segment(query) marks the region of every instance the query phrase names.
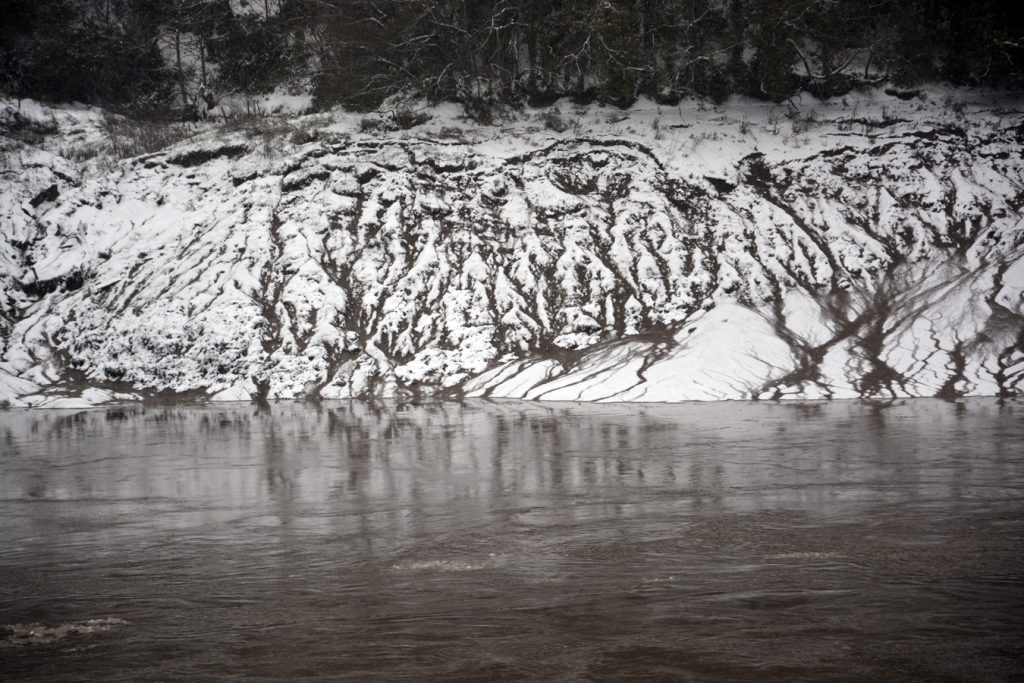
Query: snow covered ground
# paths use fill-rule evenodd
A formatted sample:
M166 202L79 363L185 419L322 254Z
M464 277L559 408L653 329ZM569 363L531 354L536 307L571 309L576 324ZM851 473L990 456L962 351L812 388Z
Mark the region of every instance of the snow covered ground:
M515 113L491 127L461 120L454 105L425 109L431 120L407 130L388 130L388 114L365 117L345 112L195 127L193 136L158 152L118 161L81 152L102 147L109 128L99 110L0 101L0 400L12 405L76 405L146 396L157 391L196 392L218 400L452 393L467 395L598 401L660 401L777 398L1021 395L1024 373L1024 100L990 93L931 89L916 95L875 93L827 103L810 100L780 106L737 99L719 107L694 101L670 108L642 102L628 111L567 103Z

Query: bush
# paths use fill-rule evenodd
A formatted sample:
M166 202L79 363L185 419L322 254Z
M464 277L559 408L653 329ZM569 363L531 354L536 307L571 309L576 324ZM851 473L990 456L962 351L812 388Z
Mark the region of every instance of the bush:
M463 110L469 119L481 125L489 126L494 124L496 104L484 99L474 98L462 100Z
M360 120L359 127L360 132L367 133L374 133L385 132L390 129L385 122L378 118L373 118L367 117Z
M331 121L329 117L315 116L308 116L291 124L292 130L290 138L291 143L295 145L300 145L305 144L319 140L322 134L321 128L329 124Z
M397 128L401 130L407 130L427 122L431 117L427 114L423 112L419 112L407 107L402 107L392 112L392 120Z
M457 127L443 127L438 134L438 138L445 139L458 140L460 141L465 140L465 135L463 130Z
M546 129L561 133L569 129L569 123L563 117L560 111L556 109L551 109L540 114L540 118Z
M158 152L191 136L196 132L190 125L181 123L170 123L154 121L143 121L109 115L104 118L104 128L108 138L106 145L100 152L116 159L123 159Z
M690 65L690 86L695 94L711 99L715 104L721 104L725 102L731 93L735 91L735 86L727 69L709 60L703 60Z
M292 133L290 137L290 142L295 145L301 145L316 141L319 137L318 131L308 128L303 127L301 128L296 128Z
M69 145L60 147L58 151L61 156L69 160L81 163L96 158L102 167L112 167L117 160L136 157L160 151L194 135L196 130L189 124L152 120L140 120L114 115L106 115L104 119L103 129L106 135L102 142L86 145Z

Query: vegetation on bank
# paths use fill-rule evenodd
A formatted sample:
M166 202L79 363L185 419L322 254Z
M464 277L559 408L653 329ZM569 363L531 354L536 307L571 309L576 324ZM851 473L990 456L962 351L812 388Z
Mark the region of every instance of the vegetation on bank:
M470 115L485 121L500 107L548 103L563 96L627 107L641 95L670 103L690 94L720 101L735 93L781 102L801 91L824 97L884 84L903 90L924 83L1018 87L1024 82L1024 21L994 0L965 3L952 0L7 0L0 32L0 86L6 95L54 101L76 101L141 112L183 116L207 110L225 95L287 89L314 93L317 105L372 109L397 92L409 93L435 101L459 101Z

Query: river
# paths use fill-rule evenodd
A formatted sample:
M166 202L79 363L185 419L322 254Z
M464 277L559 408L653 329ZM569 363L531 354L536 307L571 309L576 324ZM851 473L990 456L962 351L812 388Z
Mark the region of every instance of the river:
M1024 681L1024 401L973 399L955 403L931 400L866 403L547 404L510 401L412 403L138 404L82 410L6 410L0 417L0 679L45 681L306 680L435 680Z

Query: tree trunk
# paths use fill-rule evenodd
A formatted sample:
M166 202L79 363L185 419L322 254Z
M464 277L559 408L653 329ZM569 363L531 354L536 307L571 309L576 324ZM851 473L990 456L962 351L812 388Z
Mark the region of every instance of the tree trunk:
M205 38L199 38L199 49L201 69L201 82L203 86L207 86L207 73L205 55Z
M175 46L176 68L180 93L182 101L182 106L189 106L189 101L186 88L181 56L181 31L176 26L174 36Z

